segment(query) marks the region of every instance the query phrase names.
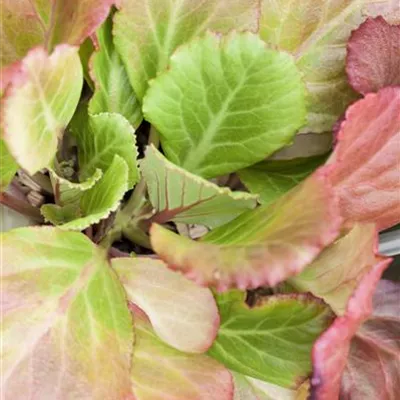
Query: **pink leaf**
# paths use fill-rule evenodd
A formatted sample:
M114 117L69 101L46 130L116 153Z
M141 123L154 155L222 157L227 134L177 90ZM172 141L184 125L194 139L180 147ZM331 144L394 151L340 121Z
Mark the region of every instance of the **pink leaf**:
M372 311L372 296L383 271L386 269L391 260L380 256L377 256L375 265L363 278L348 303L345 315L337 318L331 326L317 341L314 346L312 356L313 363L312 390L311 398L315 400L337 400L339 397L341 378L346 365L347 357L349 353L350 343L353 337L362 323L368 318Z
M56 44L65 43L78 46L97 29L106 18L115 0L13 0L2 0L1 11L4 16L0 29L1 59L1 65L5 66L24 57L28 50L39 45L43 45L47 48L53 48Z
M148 258L118 258L112 260L112 264L124 286L129 300L141 308L147 313L158 336L167 343L179 350L192 353L204 352L212 345L218 330L220 321L217 307L213 295L209 289L200 287L180 274L171 270L161 261Z
M347 58L346 69L350 84L357 91L363 94L376 91L387 86L400 85L400 25L390 25L380 16L374 19L368 19L357 29L353 32L348 43L347 50Z
M132 387L136 400L233 400L233 381L230 372L221 364L206 355L200 354L190 354L181 352L169 346L160 340L154 332L148 319L142 310L135 306L131 306L131 310L134 316L136 339L133 353L131 374L132 382Z
M400 139L400 87L382 89L377 93L368 94L364 99L358 101L347 110L345 120L341 125L337 145L330 161L335 163L331 176L331 180L338 196L342 215L346 221L375 222L380 230L390 227L400 221L400 161L399 157Z
M373 314L360 328L351 343L349 358L343 377L341 393L342 399L361 400L393 400L397 398L400 386L400 284L388 281L380 281L373 299Z

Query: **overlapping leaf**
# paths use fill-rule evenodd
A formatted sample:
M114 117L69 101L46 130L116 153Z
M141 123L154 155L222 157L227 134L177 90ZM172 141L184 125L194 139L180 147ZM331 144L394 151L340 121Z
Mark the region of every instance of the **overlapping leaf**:
M129 300L144 310L149 317L158 336L171 346L179 350L192 353L203 352L209 348L214 340L219 326L219 315L214 299L210 290L198 286L181 275L168 269L163 262L149 258L134 259L126 258L113 259L112 264L125 288Z
M263 381L262 381L234 372L232 374L234 381L235 392L233 400L306 400L308 396L308 388L309 384L307 381L297 390L293 390L289 389Z
M72 182L69 180L58 175L54 170L50 169L50 175L57 205L63 206L68 205L79 205L80 198L84 192L90 189L100 180L103 175L102 169L97 169L93 175L90 178L83 182Z
M3 0L1 4L2 10L2 16L0 28L1 60L1 65L5 66L24 57L28 50L39 45L43 45L50 50L57 44L64 43L75 45L81 44L85 38L92 34L108 15L111 6L116 0L88 0L84 1L76 0Z
M91 60L91 74L96 86L95 92L89 104L89 113L94 114L105 112L118 113L122 115L131 123L134 128L138 127L142 121L141 108L131 86L124 66L119 56L114 47L112 33L112 21L110 17L101 27L97 33L98 44L100 48L93 56Z
M284 161L278 160L267 160L263 161L243 170L239 171L239 175L241 180L252 193L260 195L261 204L267 204L276 200L297 185L313 172L317 167L324 163L326 156L312 157L309 158L288 160Z
M105 259L105 254L96 248L84 235L45 227L17 229L2 235L2 266L1 275L3 292L1 297L2 319L2 366L2 392L7 399L25 398L38 399L74 398L79 399L129 399L131 395L129 371L133 339L132 324L122 287Z
M377 284L383 272L386 268L390 260L377 256L375 265L368 273L364 275L353 295L348 302L345 314L337 318L328 330L322 334L315 344L313 350L313 375L311 380L312 388L312 398L320 400L330 400L339 398L340 389L342 374L345 368L352 339L361 325L370 315L372 311L372 297Z
M7 144L9 150L18 164L32 174L51 163L56 153L58 141L61 137L64 129L72 117L80 96L83 82L82 69L77 48L66 45L59 45L50 56L41 48L37 48L28 53L21 63L20 67L12 74L11 81L2 100L2 107L1 118L3 126L3 138Z
M167 67L169 58L178 47L191 39L204 33L209 29L224 33L228 32L233 29L257 31L258 21L258 2L254 0L203 0L194 2L190 0L177 1L161 0L146 0L142 1L130 0L121 0L120 10L114 18L115 28L115 42L118 50L126 66L130 81L138 97L141 101L148 87L148 81L153 78Z
M253 308L249 308L244 302L244 293L236 291L217 296L217 302L221 317L221 324L217 338L208 353L231 369L251 377L289 388L297 388L311 371L311 352L314 342L323 331L330 325L333 315L329 307L319 300L310 295L278 295L265 298Z
M308 125L301 131L308 132L329 132L336 121L350 103L355 99L356 95L348 84L345 69L346 44L352 30L356 28L363 21L368 10L363 9L367 3L378 3L370 0L337 0L333 1L319 0L306 0L301 2L281 0L262 0L262 15L260 27L261 37L268 43L294 54L298 66L302 72L309 92ZM382 1L377 6L383 8L388 1Z
M323 170L321 173L316 173L276 202L270 205L265 205L245 213L229 223L215 229L197 242L175 234L154 223L151 229L151 242L155 251L171 268L183 271L189 277L200 283L215 286L221 291L233 286L241 288L253 288L263 285L274 285L298 273L318 255L321 250L337 237L340 221L336 202Z
M380 230L390 227L400 221L400 185L399 172L400 164L398 151L400 144L400 87L382 89L377 94L373 93L367 95L364 99L360 100L349 108L346 113L346 120L342 123L338 137L338 143L333 154L331 161L335 164L331 176L331 180L339 199L342 216L348 221L375 222Z
M373 312L371 316L360 328L351 343L348 361L343 375L341 393L344 398L350 398L354 400L373 400L377 399L388 400L396 399L400 382L400 284L388 281L379 281L373 300Z
M169 70L155 78L143 102L143 111L146 119L154 125L160 133L163 148L169 160L189 171L205 177L213 177L229 173L248 166L260 161L289 142L299 127L303 124L305 115L304 90L300 75L291 57L285 53L280 53L270 49L257 36L250 33L233 33L223 37L210 33L181 47L171 59Z
M188 172L168 161L154 146L149 146L146 151L145 157L141 164L141 170L147 185L150 200L156 212L152 218L153 222L161 223L172 221L191 224L201 224L212 228L227 222L235 218L245 211L254 208L257 204L258 197L244 192L233 192L226 188L222 188L206 180Z
M136 339L133 353L131 377L133 390L136 400L231 400L233 395L233 388L232 377L226 368L206 355L183 353L167 345L158 338L153 331L148 319L140 309L133 307Z
M362 24L357 30L353 32L347 46L347 56L346 69L350 84L357 91L363 94L371 92L375 92L387 86L391 86L400 85L400 25L389 25L381 16L374 19L369 19Z
M139 173L137 165L137 159L136 138L134 130L130 124L122 115L113 113L102 113L97 115L89 115L87 119L80 117L74 120L72 126L72 130L77 142L78 147L79 175L81 181L89 178L95 173L98 168L105 170L111 165L115 155L122 157L128 166L129 180L129 188L132 188L139 178Z
M113 162L98 182L94 186L87 190L78 193L78 201L62 206L51 204L46 204L41 207L41 212L46 220L64 229L77 230L82 230L91 225L97 223L101 220L109 216L111 212L115 211L118 207L125 193L128 189L128 168L126 163L120 156L115 155Z
M349 299L364 275L373 267L376 262L375 251L377 247L377 241L376 229L373 224L357 224L353 229L321 253L314 262L305 269L301 274L294 277L289 280L290 284L294 286L297 290L304 292L311 292L316 296L322 298L330 305L337 315L343 315L345 311Z

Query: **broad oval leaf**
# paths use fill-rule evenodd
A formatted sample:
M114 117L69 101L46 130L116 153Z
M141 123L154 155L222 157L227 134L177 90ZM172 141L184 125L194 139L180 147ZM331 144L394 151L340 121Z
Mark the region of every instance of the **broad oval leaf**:
M134 306L131 309L134 316L135 326L135 344L133 352L131 376L134 395L136 400L231 400L233 395L233 384L231 374L225 367L206 355L200 354L190 354L178 351L161 341L154 332L146 315L138 307Z
M330 160L334 164L331 176L332 183L338 196L342 215L346 221L375 222L380 230L390 227L400 221L400 189L399 166L400 128L400 87L382 89L377 94L371 93L347 109L345 121L341 125L338 137L338 143Z
M299 386L311 371L311 350L316 339L332 322L333 315L328 306L318 299L310 295L295 294L271 296L263 299L253 308L249 308L244 301L244 292L234 291L217 296L217 302L221 317L221 324L217 338L208 353L229 368L248 376L288 388L295 388Z
M313 362L313 373L311 381L312 389L311 398L318 400L330 400L339 398L340 387L342 375L345 368L349 352L351 341L362 323L369 317L372 311L372 297L376 287L383 272L387 267L391 260L377 255L375 265L368 273L364 275L357 288L348 302L345 314L337 318L327 331L323 333L314 345L312 356Z
M86 115L83 113L73 120L71 128L73 134L77 141L78 149L79 171L79 177L81 181L88 179L95 173L98 168L104 171L107 170L113 161L116 154L124 160L128 167L128 180L129 188L131 188L139 181L139 172L137 164L138 153L137 153L135 132L131 125L122 115L114 113L102 113L95 115Z
M249 167L238 172L240 179L251 192L260 196L260 202L263 204L268 204L278 199L305 179L318 167L326 161L327 156L318 156L320 157L300 158L289 160L266 160ZM300 136L309 136L307 135L297 135Z
M350 83L355 90L363 94L371 92L375 92L387 86L393 86L400 85L400 25L389 25L382 16L374 19L368 19L356 30L352 34L347 46L347 51L346 70Z
M349 357L342 379L341 394L343 398L355 400L395 400L398 395L398 390L400 382L400 283L381 280L378 284L373 300L373 312L371 316L360 328L351 343Z
M322 298L330 305L337 315L343 315L350 297L364 275L373 267L376 262L376 257L375 253L378 243L378 238L376 232L375 224L356 224L350 231L326 249L300 274L290 279L289 283L301 292L310 292L317 297Z
M179 350L194 353L206 351L211 345L215 338L219 325L219 314L211 291L206 288L201 288L178 273L169 270L163 262L149 258L121 258L112 260L112 264L125 288L129 300L144 310L149 317L155 331L162 340Z
M357 96L348 84L345 69L346 43L352 31L364 20L367 11L363 9L366 3L379 2L368 0L336 0L332 1L322 0L289 1L285 0L262 0L262 15L260 25L260 35L266 42L279 48L290 52L296 57L296 62L302 73L309 92L308 107L308 123L301 132L313 132L317 133L330 131L336 121L346 108ZM383 7L389 1L385 0L380 2L379 6Z
M135 129L139 126L142 120L141 107L131 86L124 66L121 59L114 46L112 34L112 19L108 18L106 22L101 26L96 35L98 42L99 50L95 52L90 61L90 70L91 76L95 84L95 92L89 103L89 114L95 114L105 112L118 113L124 116L132 125Z
M170 221L191 224L200 224L212 228L230 221L246 211L256 207L258 197L244 192L233 192L227 188L222 188L179 167L170 162L153 146L149 146L146 150L144 159L139 165L148 190L150 200L155 210L155 214L151 220L160 224Z
M148 81L167 68L169 57L178 47L193 38L204 33L209 29L224 33L228 32L233 29L257 31L258 25L258 0L212 0L202 1L184 0L180 1L160 0L120 0L120 11L114 16L114 26L115 44L126 66L130 81L138 97L141 101L148 88Z
M150 231L153 249L171 268L183 271L187 276L201 284L215 286L222 291L232 286L242 288L254 288L264 285L272 286L300 272L319 254L322 249L337 237L341 223L334 195L325 175L325 170L314 174L300 185L271 205L265 205L245 213L234 220L213 230L198 242L177 235L158 225L153 224Z
M163 148L169 160L189 171L207 178L226 174L248 166L263 159L289 142L303 123L305 115L304 85L291 56L270 49L254 34L233 32L226 36L219 36L211 32L181 47L171 58L169 69L152 81L143 103L143 111L146 119L154 125L159 132Z
M51 204L46 204L41 207L41 212L45 219L65 230L82 230L108 217L111 213L117 209L125 193L128 189L128 168L126 162L119 156L115 155L113 162L98 182L92 187L81 194L78 203L72 203L62 206Z
M64 232L55 228L42 227L38 228L20 228L2 235L2 264L1 275L3 292L1 297L2 323L2 343L5 351L2 356L2 392L6 399L29 398L34 400L71 398L84 400L125 399L130 398L131 391L129 374L133 340L132 323L122 286L106 261L105 254L94 246L89 239L80 233Z
M50 56L41 47L30 51L22 61L19 69L12 74L11 81L2 100L1 120L3 127L3 137L10 152L20 166L32 174L45 167L49 166L56 153L58 142L72 117L80 97L83 81L82 69L77 48L66 45L59 45Z
M17 0L2 0L1 7L3 16L0 27L1 65L7 65L24 57L28 50L41 44L46 48L51 48L60 43L66 43L74 45L80 45L86 37L90 36L108 15L111 6L116 0Z

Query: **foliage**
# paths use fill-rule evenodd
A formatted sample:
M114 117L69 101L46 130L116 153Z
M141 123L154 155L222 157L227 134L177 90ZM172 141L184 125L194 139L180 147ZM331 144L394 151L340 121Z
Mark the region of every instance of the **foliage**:
M396 398L399 378L399 284L379 280L391 260L377 253L377 232L400 223L399 147L400 143L400 9L390 0L307 1L237 0L20 0L3 0L1 31L0 200L3 219L7 206L23 216L1 228L1 265L2 390L6 399L215 400L317 399L387 400ZM34 225L7 230L14 225Z

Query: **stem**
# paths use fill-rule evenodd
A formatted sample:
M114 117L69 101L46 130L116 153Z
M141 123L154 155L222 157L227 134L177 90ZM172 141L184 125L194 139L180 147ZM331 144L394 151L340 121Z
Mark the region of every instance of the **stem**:
M153 125L151 125L150 130L148 142L149 145L152 144L157 148L159 147L160 141L159 135L156 129Z
M36 222L40 223L44 223L44 220L38 208L32 206L27 202L19 199L9 194L9 193L4 192L0 194L0 203L7 207L12 209L30 218Z

